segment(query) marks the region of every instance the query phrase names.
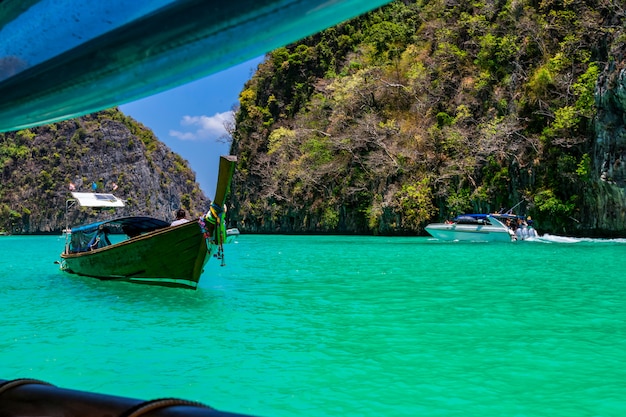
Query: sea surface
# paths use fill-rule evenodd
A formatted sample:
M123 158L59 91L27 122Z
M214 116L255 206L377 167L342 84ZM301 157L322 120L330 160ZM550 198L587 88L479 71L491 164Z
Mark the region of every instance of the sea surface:
M507 243L446 243L423 237L279 236L243 235L226 247L226 267L211 259L196 291L100 281L61 273L55 263L64 244L62 236L0 236L0 379L36 378L64 388L146 400L171 396L201 402L223 411L262 416L377 416L626 416L626 240L588 240L547 236L543 241Z

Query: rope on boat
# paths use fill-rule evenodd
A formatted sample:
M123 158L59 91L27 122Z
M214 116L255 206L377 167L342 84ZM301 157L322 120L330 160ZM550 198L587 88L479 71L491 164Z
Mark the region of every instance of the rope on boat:
M115 417L135 417L152 416L175 417L179 416L194 417L253 417L248 415L220 411L207 405L198 402L175 398L162 398L147 401L143 400L61 388L44 381L26 378L9 380L0 379L0 416L90 416L97 415Z
M207 248L209 248L210 242L214 242L218 246L218 250L216 257L221 260L221 266L225 266L224 252L223 245L226 239L226 230L224 218L226 210L223 208L213 203L207 213L198 220L205 239L207 243ZM208 231L206 225L207 223L213 225L213 237Z
M164 398L162 399L158 399L146 401L134 406L122 413L119 417L137 417L142 416L155 410L175 406L191 406L212 409L212 407L197 402L175 398Z
M6 381L0 384L0 397L4 393L12 389L23 385L30 384L35 384L53 386L53 385L47 382L35 379L24 378L17 379Z

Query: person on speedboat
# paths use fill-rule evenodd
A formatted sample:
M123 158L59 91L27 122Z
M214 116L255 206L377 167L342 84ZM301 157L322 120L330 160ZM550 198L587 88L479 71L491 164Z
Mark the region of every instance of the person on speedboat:
M527 232L528 238L534 238L538 237L538 233L537 232L534 228L533 225L534 223L530 216L527 219Z
M526 228L526 223L521 220L523 219L518 219L517 229L516 229L515 233L518 240L523 240L527 238L528 234Z

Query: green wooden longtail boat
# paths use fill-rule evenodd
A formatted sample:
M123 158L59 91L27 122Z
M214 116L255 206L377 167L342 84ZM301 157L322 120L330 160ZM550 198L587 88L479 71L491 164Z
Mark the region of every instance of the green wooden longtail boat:
M69 273L106 280L115 280L172 287L196 289L204 266L214 254L221 258L222 244L227 240L223 222L223 209L236 161L236 156L221 156L215 198L208 213L197 221L192 221L175 226L162 220L139 216L118 218L73 228L67 232L65 249L61 256L61 269ZM115 197L109 194L93 196L92 200L100 200L99 204L106 206L115 206L121 202ZM111 245L108 234L116 235L121 234L127 237L120 242Z

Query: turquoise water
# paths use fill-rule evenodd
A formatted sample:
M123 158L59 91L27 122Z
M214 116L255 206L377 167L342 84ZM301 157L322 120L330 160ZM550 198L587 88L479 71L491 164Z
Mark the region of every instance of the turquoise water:
M61 387L141 399L176 397L203 402L220 410L262 416L622 416L626 414L626 280L624 270L625 240L574 240L493 244L475 243L444 243L425 238L261 236L244 235L226 249L226 268L211 260L196 291L106 282L62 274L54 263L63 245L62 237L0 237L0 293L2 332L0 339L0 379L40 378Z

